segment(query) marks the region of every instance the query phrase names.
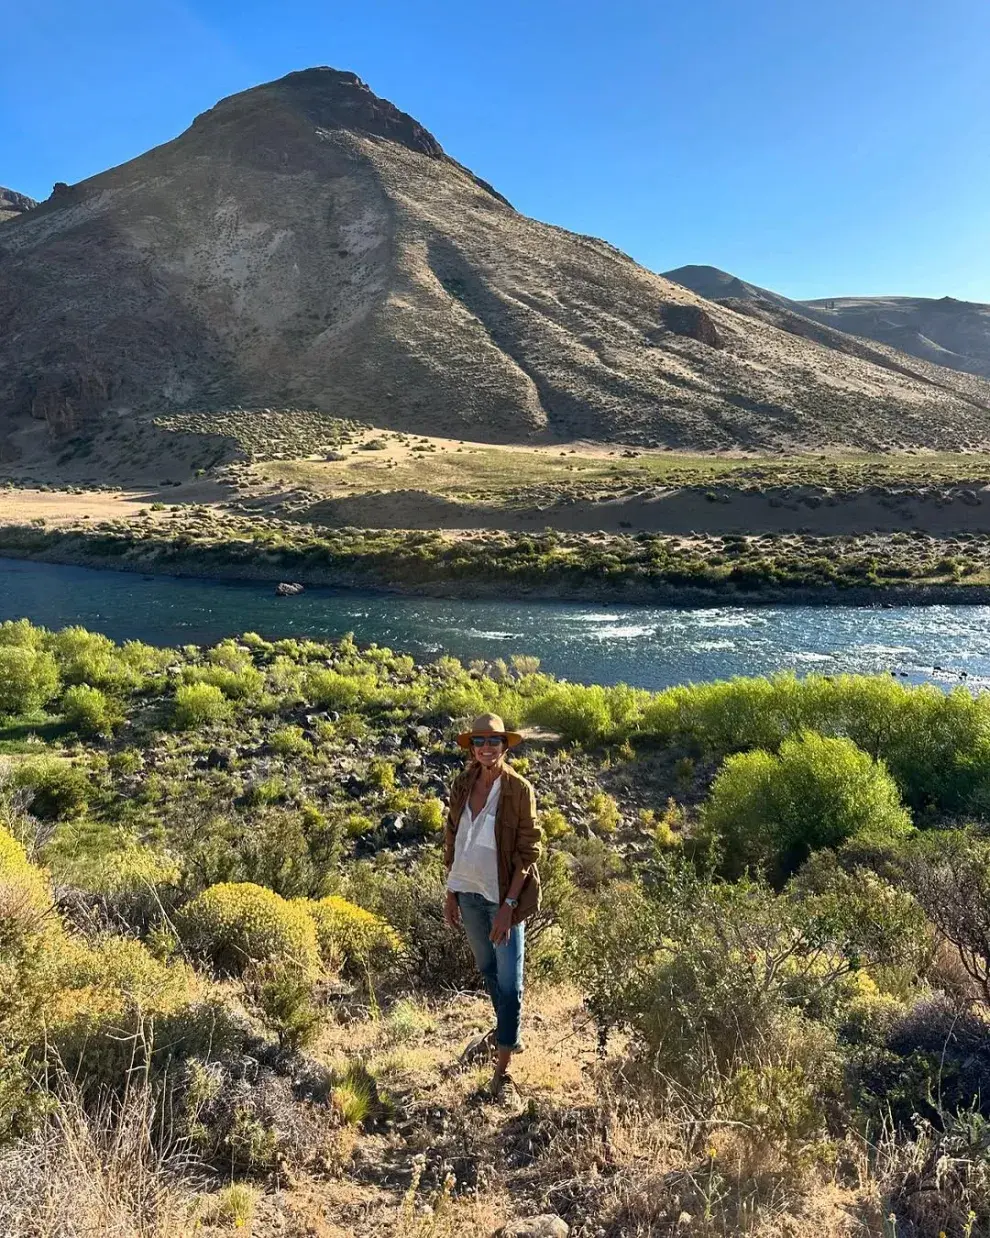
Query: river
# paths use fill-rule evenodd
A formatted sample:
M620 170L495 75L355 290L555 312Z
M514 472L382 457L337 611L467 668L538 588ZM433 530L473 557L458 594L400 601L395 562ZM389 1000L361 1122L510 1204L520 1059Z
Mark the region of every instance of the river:
M272 585L146 575L0 559L0 619L23 617L52 628L78 623L119 640L138 639L157 644L207 643L250 630L267 637L333 638L351 630L359 642L376 642L426 659L447 652L465 660L534 655L545 670L574 681L606 683L624 682L653 689L684 682L763 674L782 669L897 673L907 681L955 683L964 670L972 683L990 677L990 607L966 605L880 608L783 606L765 607L686 608L515 601L444 600L313 587L295 598L276 598Z

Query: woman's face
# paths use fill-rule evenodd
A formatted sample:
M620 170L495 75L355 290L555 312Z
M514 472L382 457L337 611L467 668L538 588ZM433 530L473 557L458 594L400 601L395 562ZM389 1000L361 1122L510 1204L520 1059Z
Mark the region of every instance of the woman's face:
M472 737L472 744L471 749L474 759L485 768L491 768L498 765L501 761L505 750L505 741L498 737L486 737ZM483 739L485 743L477 743L478 739Z

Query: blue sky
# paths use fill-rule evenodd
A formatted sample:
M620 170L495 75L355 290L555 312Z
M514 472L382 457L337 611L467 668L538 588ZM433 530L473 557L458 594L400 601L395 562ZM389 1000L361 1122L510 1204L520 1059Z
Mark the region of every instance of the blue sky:
M451 154L490 181L522 211L581 232L601 235L657 271L690 262L709 263L794 297L899 293L990 300L990 2L983 0L572 0L368 0L363 4L283 0L35 0L5 6L0 33L0 184L43 198L56 180L77 181L176 135L220 97L298 68L321 63L352 70L431 129Z

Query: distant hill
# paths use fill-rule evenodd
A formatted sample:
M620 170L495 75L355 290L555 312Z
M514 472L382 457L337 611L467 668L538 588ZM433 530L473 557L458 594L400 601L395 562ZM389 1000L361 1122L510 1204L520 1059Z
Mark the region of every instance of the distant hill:
M990 383L918 361L889 365L854 349L841 350L762 314L743 314L640 267L608 243L527 219L484 181L447 155L432 133L349 73L318 67L225 98L174 140L74 186L57 185L50 199L0 226L0 461L81 432L165 411L306 408L397 429L500 442L587 439L699 449L990 445Z
M805 316L844 332L870 339L935 364L990 378L990 305L957 300L948 296L940 299L900 297L827 298L795 302L716 268L705 266L685 266L663 273L665 277L713 300L734 299L766 302Z
M0 223L17 217L37 205L35 200L27 196L0 186Z
M687 265L663 273L663 278L668 279L693 291L704 298L715 301L730 299L739 300L761 300L793 309L797 304L778 294L747 282L731 274L714 267L702 265Z

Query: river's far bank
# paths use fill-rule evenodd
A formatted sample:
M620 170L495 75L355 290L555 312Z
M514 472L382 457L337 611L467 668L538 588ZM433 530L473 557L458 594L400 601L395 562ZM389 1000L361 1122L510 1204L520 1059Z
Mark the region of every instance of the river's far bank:
M255 521L198 513L194 510L169 520L113 521L53 528L0 523L0 557L170 576L325 586L445 599L547 601L687 607L984 605L990 603L990 538L967 535L946 539L904 534L827 538L809 536L707 537L682 538L651 535L473 534L457 538L411 531L319 528L285 521Z
M287 575L260 563L198 562L193 555L164 562L124 559L82 551L52 549L40 552L22 551L0 545L0 558L167 577L232 582L270 583L273 587L289 579L304 586L442 600L563 602L697 608L799 606L831 607L835 606L874 607L965 605L990 605L990 584L895 584L871 586L766 586L756 589L742 589L732 584L705 586L637 582L509 581L495 579L387 580L376 574L357 570L303 568Z

